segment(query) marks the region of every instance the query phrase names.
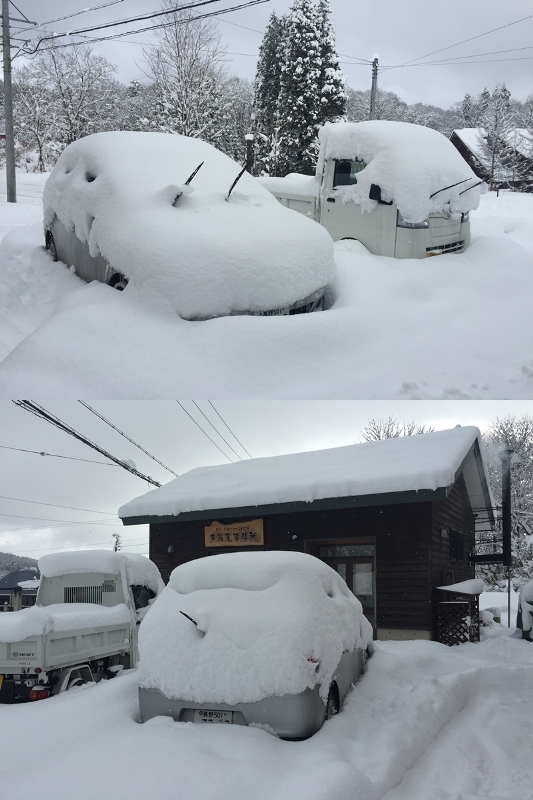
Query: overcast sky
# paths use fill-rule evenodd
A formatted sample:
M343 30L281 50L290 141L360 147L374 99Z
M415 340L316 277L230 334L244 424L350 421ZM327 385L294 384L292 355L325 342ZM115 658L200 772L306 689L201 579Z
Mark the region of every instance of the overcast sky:
M8 401L0 401L0 472L2 476L0 504L0 551L38 558L42 554L64 549L89 547L112 548L114 532L121 533L127 550L147 554L148 526L123 527L115 515L120 505L147 491L148 484L119 467L58 458L54 455L105 462L99 454L61 431ZM216 402L214 406L250 454L257 457L346 445L360 441L362 429L371 418L387 418L390 414L403 421L415 420L440 430L460 425L475 425L485 430L494 419L508 414L533 416L533 401L396 401ZM200 466L230 463L175 402L112 402L99 400L90 403L92 407L178 474ZM46 409L117 457L134 460L138 470L162 483L175 478L77 402L42 402ZM222 448L235 460L236 456L224 444L189 400L182 404ZM239 453L245 456L207 401L197 403ZM30 450L49 453L55 456L41 456L19 450ZM60 508L54 506L70 506L80 510Z
M420 0L331 0L332 18L343 69L353 89L370 88L370 65L356 65L353 58L370 60L377 54L383 69L378 82L382 88L394 91L407 103L422 102L447 107L463 98L466 93L477 94L486 86L491 90L498 82L505 82L515 98L523 101L533 90L533 6L530 0L477 0L449 0L441 3ZM284 15L290 7L293 0L270 0L258 5L219 17L216 24L227 47L229 72L250 80L254 78L258 50L271 11ZM95 50L118 66L118 78L124 82L142 78L143 47L155 42L152 33L130 33L125 38L93 45ZM50 32L65 32L126 18L159 9L159 0L108 0L108 7L48 25ZM16 6L31 20L41 23L88 8L103 5L107 0L17 0ZM417 65L437 59L452 59L460 56L472 56L470 63L399 67L388 70L384 68L416 59ZM132 31L154 22L137 22L88 35L108 35L114 32ZM239 4L239 0L219 0L206 8L228 8ZM448 48L436 56L419 58L442 48ZM502 26L508 26L487 35L479 35ZM479 37L454 47L449 47L472 37ZM517 24L508 25L525 17L531 17ZM20 17L19 13L12 8L12 16Z

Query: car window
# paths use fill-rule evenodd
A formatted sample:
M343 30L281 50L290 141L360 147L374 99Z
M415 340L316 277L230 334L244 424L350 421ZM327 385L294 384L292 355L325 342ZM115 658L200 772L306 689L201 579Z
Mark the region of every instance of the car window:
M353 185L357 183L357 173L361 172L366 166L366 162L359 160L352 160L342 159L335 161L335 166L333 186Z
M143 585L132 585L131 588L135 605L136 610L146 607L151 599L155 598L155 593L150 589Z

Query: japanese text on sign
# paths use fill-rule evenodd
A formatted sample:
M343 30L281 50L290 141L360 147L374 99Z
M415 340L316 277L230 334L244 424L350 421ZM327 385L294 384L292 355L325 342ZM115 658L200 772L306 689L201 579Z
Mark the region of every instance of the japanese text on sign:
M260 546L264 545L263 519L257 519L249 521L237 523L226 524L215 521L209 525L204 527L205 535L205 547L232 547L256 545Z

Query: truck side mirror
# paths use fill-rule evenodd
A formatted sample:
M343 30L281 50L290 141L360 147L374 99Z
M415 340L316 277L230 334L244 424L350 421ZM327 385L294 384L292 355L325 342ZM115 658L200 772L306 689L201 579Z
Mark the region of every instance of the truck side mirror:
M376 184L371 184L369 195L369 199L371 199L378 202L378 204L387 205L389 206L392 205L392 201L386 201L382 200L381 193L381 187Z

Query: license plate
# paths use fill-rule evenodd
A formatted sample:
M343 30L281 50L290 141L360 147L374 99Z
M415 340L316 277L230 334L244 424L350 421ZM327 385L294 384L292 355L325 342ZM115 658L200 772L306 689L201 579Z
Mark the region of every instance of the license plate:
M206 710L202 709L200 710L194 710L194 714L193 719L194 723L223 723L232 724L233 720L233 711L228 711Z

